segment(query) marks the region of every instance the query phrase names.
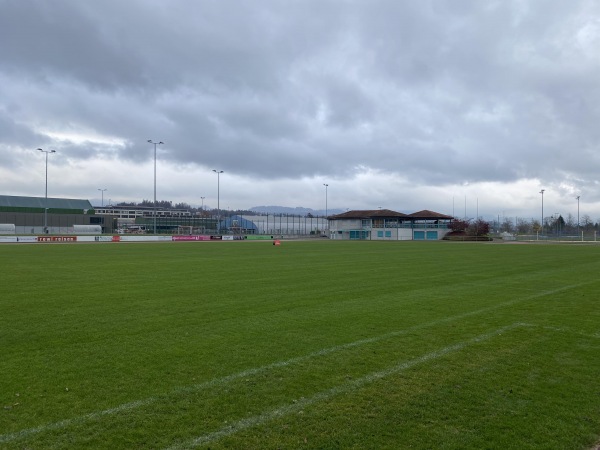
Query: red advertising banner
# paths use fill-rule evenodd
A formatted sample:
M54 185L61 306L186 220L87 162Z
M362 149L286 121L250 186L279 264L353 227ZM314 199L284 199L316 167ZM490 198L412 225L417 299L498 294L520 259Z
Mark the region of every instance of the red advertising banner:
M210 236L194 235L176 235L172 236L172 241L202 241L211 240Z
M120 236L119 235L115 235L113 236L112 237L112 242L120 242L121 240Z
M37 239L38 242L73 242L77 241L77 236L38 236Z

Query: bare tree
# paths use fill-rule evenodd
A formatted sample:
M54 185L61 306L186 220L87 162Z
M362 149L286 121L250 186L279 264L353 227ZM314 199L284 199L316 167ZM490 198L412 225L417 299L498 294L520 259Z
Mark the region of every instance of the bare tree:
M580 223L581 227L587 231L589 231L593 229L594 224L591 218L588 214L583 214L585 215L581 216Z
M538 220L534 219L532 219L531 224L531 230L533 233L537 233L542 232L542 228L541 224Z
M527 234L532 232L532 223L530 223L527 219L521 218L517 218L517 222L516 227L518 233L521 234ZM537 222L538 227L539 226L539 222Z
M512 220L506 216L500 226L500 231L505 232L512 233L514 230L514 226Z
M564 227L564 231L567 233L572 234L577 232L577 226L576 219L570 212L567 216Z
M477 219L469 224L467 229L467 233L472 236L485 236L489 235L490 225L488 222L481 219Z

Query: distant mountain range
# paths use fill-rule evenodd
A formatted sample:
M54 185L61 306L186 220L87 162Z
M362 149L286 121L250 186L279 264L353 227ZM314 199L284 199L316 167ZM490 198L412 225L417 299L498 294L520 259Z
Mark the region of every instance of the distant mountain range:
M316 210L310 208L298 207L270 206L256 206L248 209L251 211L262 214L278 214L301 215L306 215L310 213L314 216L321 216L339 214L346 211L341 209Z

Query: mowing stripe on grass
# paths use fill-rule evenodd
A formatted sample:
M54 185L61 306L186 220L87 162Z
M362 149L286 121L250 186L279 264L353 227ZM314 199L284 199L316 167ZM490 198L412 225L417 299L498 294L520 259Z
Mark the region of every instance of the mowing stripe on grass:
M418 330L478 315L518 303L543 297L572 289L595 282L590 281L582 283L564 286L556 289L544 291L528 296L496 304L492 306L429 322L377 336L363 339L340 345L322 349L312 353L254 368L201 383L174 389L164 394L122 404L112 408L93 412L77 417L22 430L12 433L0 435L0 443L6 443L22 439L35 434L61 429L95 420L99 420L103 417L113 415L147 406L175 395L192 392L196 392L214 387L222 386L238 379L259 374L274 369L304 362L310 359L392 338Z
M179 450L197 447L237 433L241 431L299 411L306 407L338 395L354 391L368 384L403 371L425 362L437 359L449 353L461 350L470 345L488 340L501 334L519 327L527 327L532 325L524 323L516 323L450 346L428 353L414 359L400 363L387 369L369 374L357 379L318 393L308 398L302 398L295 402L256 416L246 418L213 432L170 447L166 450Z

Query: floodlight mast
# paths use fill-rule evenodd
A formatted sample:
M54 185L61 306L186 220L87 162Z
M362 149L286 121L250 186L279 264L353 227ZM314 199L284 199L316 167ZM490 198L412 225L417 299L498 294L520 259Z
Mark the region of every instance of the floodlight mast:
M157 145L162 145L165 143L161 141L157 142L153 142L152 140L147 140L147 142L154 145L154 191L153 214L153 222L154 234L157 235L157 228L156 219L157 209L156 188L156 178L157 156Z
M325 219L326 221L327 231L329 230L328 227L328 187L329 185L324 183L323 185L325 186L325 202L326 210Z
M541 195L541 227L542 235L543 237L544 229L544 195L545 189L541 189L540 193Z
M580 231L580 196L578 196L576 197L577 203L577 211L578 211L577 215L577 219L578 235Z
M46 234L48 230L47 225L47 221L48 199L48 153L56 153L56 150L44 150L41 148L37 148L38 151L45 153L45 193L44 216L44 234Z
M212 169L214 170L211 170L217 174L218 182L218 205L217 210L218 208L218 213L217 231L220 232L220 174L225 172L222 170Z
M104 206L103 203L103 198L104 192L108 189L104 188L98 188L99 191L101 191L101 204L102 208Z

